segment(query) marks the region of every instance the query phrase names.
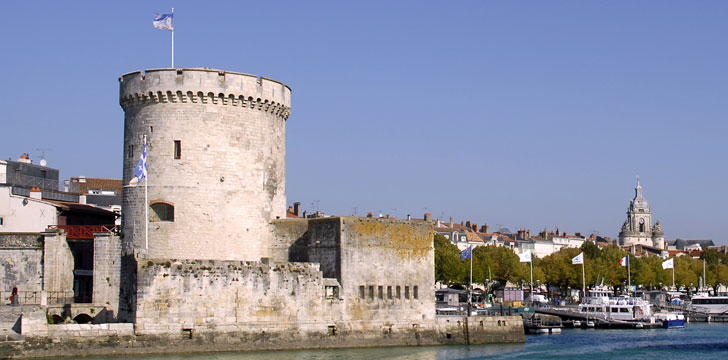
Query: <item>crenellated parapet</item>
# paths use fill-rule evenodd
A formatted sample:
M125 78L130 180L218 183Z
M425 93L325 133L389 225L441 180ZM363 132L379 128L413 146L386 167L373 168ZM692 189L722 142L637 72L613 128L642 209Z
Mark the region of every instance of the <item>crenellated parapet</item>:
M157 69L128 73L119 78L120 86L120 105L125 111L130 108L148 104L171 103L197 103L249 108L270 113L286 120L290 114L290 101L291 91L289 87L277 81L253 75L209 69Z

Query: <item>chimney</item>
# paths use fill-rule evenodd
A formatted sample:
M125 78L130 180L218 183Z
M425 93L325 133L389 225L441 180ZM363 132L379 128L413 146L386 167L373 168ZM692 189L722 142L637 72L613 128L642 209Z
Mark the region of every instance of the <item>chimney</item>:
M41 199L42 197L42 193L41 189L37 187L33 187L30 191L30 193L29 197L32 198L37 199Z
M86 201L86 196L85 194L81 194L80 196L79 194L79 204L84 204L88 203Z
M373 214L372 212L368 212L367 214L367 218L373 218Z
M454 226L454 224L453 217L451 217L449 218L450 222L450 228L453 228Z
M304 210L302 216L303 218L307 218L308 216L307 211Z
M465 227L470 228L471 228L471 222L468 220L467 222L466 220Z
M301 203L299 202L294 202L293 205L293 211L294 215L299 216L300 216L300 207Z
M32 163L28 154L27 153L23 153L18 159L18 162L23 163Z
M576 232L575 235L575 236L579 237L583 237L582 236L580 232Z
M440 219L437 219L436 222L435 227L442 227L442 223ZM409 218L408 219L409 221Z
M475 232L477 232L478 228L477 224L473 223L472 226L472 230Z
M407 216L407 220L410 221L411 220L411 216L409 213Z
M425 213L424 216L424 220L427 221L432 221L432 214L430 213Z
M526 230L526 234L527 238L531 238L530 232L530 228L529 230Z
M483 224L485 225L481 226L480 232L483 233L488 233L489 228L488 224Z
M289 213L293 213L293 206L289 206L287 212Z

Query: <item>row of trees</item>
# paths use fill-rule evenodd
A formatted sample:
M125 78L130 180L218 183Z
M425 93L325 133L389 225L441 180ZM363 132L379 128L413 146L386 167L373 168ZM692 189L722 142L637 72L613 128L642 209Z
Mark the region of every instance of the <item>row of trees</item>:
M542 284L556 285L563 289L582 287L581 265L572 265L572 258L584 251L586 286L602 283L609 286L618 286L627 282L627 268L619 265L620 259L629 254L614 244L601 248L590 242L585 242L581 248L565 248L541 259L533 256L533 280ZM479 246L472 249L473 265L473 283L480 284L494 281L527 284L530 280L529 264L519 262L519 257L509 247ZM435 239L435 279L446 284L467 284L469 279L470 262L461 260L459 249L442 235L436 234ZM632 284L648 288L672 285L672 270L662 270L663 259L653 256L638 258L630 255L630 260ZM675 258L675 285L697 287L703 272L703 260L683 256ZM706 285L728 284L728 256L709 248L703 254L706 264Z

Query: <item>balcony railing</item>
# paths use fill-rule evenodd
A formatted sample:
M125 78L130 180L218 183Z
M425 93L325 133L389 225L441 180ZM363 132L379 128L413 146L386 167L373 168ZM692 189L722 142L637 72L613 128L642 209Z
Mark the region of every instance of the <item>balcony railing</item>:
M50 291L46 293L46 300L48 304L66 304L78 302L73 291ZM36 305L41 304L42 291L20 291L17 293L19 305ZM10 304L10 297L12 294L11 290L4 291L0 290L0 305L6 305ZM85 298L80 300L86 300Z
M51 225L47 228L50 230L62 230L66 233L66 237L70 239L94 239L94 233L105 232L109 232L115 234L119 234L121 228L117 225Z

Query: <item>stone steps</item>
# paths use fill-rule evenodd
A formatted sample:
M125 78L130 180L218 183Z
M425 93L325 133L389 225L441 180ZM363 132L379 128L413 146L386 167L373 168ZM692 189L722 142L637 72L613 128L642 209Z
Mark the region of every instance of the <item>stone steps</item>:
M0 306L0 335L6 335L18 333L14 329L18 323L22 313L23 309L21 306Z

